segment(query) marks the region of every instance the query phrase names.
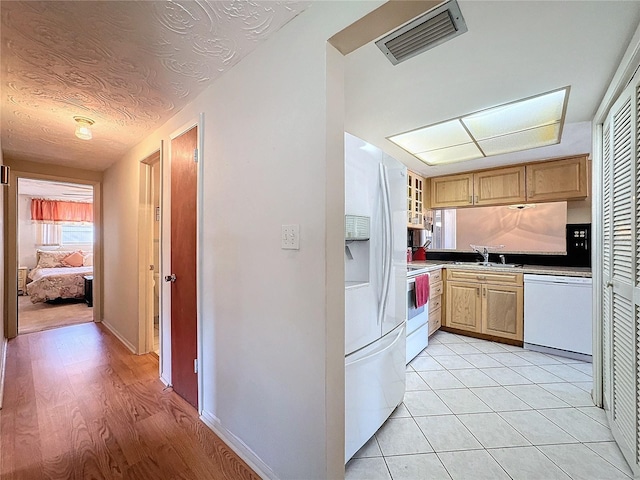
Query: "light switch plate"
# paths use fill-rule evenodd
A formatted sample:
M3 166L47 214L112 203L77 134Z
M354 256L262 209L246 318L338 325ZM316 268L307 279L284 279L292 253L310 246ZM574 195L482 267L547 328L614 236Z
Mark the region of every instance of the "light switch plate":
M300 228L298 224L293 224L289 225L282 225L281 236L281 249L288 249L299 250L299 230Z

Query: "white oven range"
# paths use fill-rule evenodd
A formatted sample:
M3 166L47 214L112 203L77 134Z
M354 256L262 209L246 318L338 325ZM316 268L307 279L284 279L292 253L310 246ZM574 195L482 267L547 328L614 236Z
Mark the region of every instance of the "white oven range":
M428 334L429 330L428 319L428 314L429 306L428 302L424 305L420 307L416 307L415 300L415 277L429 272L429 267L420 267L409 265L407 267L407 298L406 349L406 362L407 364L428 345Z

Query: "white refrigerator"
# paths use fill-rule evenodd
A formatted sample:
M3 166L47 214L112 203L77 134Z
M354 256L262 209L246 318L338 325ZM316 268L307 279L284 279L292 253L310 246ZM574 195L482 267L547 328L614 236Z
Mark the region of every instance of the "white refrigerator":
M402 400L405 392L406 320L406 237L406 192L407 186L406 167L379 149L347 133L345 139L345 436L345 462L349 460L379 428ZM355 223L358 231L355 235L352 230Z

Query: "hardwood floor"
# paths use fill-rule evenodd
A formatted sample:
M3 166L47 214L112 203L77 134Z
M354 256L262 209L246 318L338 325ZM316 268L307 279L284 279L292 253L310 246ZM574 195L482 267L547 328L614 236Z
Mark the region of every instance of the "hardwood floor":
M68 300L55 303L43 302L32 304L29 295L18 296L18 334L30 333L55 328L93 321L93 309L86 304L83 300L79 301Z
M9 341L7 356L4 402L0 415L0 476L1 480L18 479L210 479L259 479L257 475L204 424L190 405L158 380L158 360L151 355L134 356L109 332L99 324L88 323L19 336Z

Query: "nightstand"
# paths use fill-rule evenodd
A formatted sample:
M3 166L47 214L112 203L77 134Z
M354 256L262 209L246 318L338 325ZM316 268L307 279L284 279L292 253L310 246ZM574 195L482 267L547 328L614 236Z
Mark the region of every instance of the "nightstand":
M93 296L92 292L93 288L92 282L93 283L93 275L83 276L84 280L84 299L88 306L92 308L93 300Z
M27 277L28 269L27 267L18 267L17 284L18 294L21 295L25 294L26 292Z

